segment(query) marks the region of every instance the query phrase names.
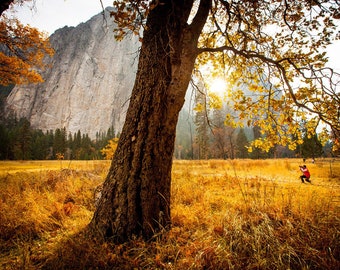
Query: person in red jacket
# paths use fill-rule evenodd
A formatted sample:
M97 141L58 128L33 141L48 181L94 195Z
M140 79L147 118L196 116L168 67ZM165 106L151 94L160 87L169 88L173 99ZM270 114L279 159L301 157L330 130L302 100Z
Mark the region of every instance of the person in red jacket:
M307 167L305 166L307 165L302 165L304 166L299 166L301 171L304 174L300 176L300 178L302 182L303 184L305 180L306 181L310 183L311 183L310 178L310 173Z

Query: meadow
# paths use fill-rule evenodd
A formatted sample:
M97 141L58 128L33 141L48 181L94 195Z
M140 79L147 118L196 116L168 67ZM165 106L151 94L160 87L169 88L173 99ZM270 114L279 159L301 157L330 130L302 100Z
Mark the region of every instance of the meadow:
M340 269L340 160L330 159L311 161L305 163L311 171L312 184L302 184L299 178L300 172L298 166L303 164L301 159L278 159L274 160L228 160L174 161L171 202L172 227L170 231L160 235L156 235L152 242L146 242L136 238L127 243L118 245L88 238L84 231L92 217L95 207L95 190L104 180L110 165L110 161L44 161L0 162L0 269Z

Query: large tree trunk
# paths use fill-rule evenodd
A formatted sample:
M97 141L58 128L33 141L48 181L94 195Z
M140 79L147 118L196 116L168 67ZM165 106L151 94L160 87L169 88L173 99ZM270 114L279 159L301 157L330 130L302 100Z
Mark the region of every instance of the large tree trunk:
M1 1L0 6L0 17L4 11L7 10L14 0L3 0L5 1Z
M89 226L91 232L105 238L110 238L117 242L123 242L128 240L134 235L149 239L156 233L170 227L170 198L171 170L177 121L179 112L184 102L185 95L191 76L197 52L196 48L198 35L194 36L186 24L192 1L183 1L188 3L186 9L182 0L172 1L168 0L155 8L150 12L143 38L135 84L132 93L124 127L123 128L118 146L103 188L103 193L93 218Z

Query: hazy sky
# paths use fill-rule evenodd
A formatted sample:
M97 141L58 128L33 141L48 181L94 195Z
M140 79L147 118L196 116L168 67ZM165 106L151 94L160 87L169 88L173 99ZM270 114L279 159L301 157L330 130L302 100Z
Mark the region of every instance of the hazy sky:
M31 3L26 3L23 7L15 6L14 14L22 23L30 25L48 33L51 34L56 30L65 26L76 26L80 23L88 20L93 16L101 12L102 8L100 0L33 0L34 5ZM337 41L337 43L331 46L328 54L330 58L329 65L334 68L338 72L340 72L340 56L339 52L340 48L340 41ZM103 7L112 6L113 0L102 0Z
M14 14L22 23L30 25L48 33L51 34L56 30L65 26L76 26L80 23L88 20L93 16L101 12L102 8L100 0L33 0L35 1L25 3L23 6L14 6L14 11L8 12L7 10L6 14ZM102 0L103 7L112 6L113 0Z

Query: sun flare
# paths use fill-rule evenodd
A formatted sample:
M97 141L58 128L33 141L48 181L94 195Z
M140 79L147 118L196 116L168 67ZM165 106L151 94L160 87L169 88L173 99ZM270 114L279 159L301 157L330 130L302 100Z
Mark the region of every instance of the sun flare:
M213 93L220 95L218 96L223 96L225 94L227 87L225 80L224 80L220 78L215 78L211 83L209 87L209 90Z

